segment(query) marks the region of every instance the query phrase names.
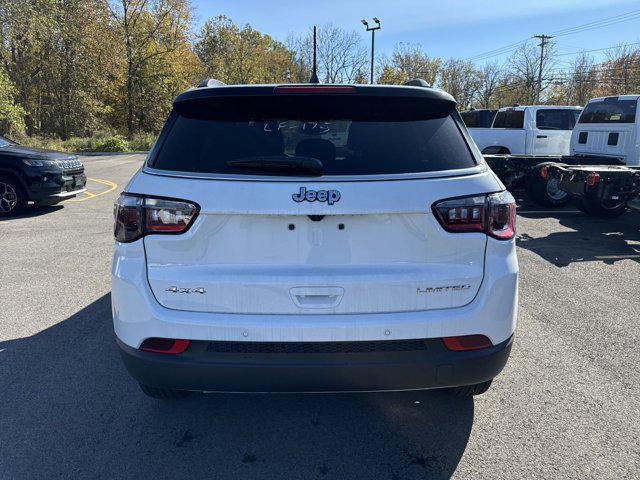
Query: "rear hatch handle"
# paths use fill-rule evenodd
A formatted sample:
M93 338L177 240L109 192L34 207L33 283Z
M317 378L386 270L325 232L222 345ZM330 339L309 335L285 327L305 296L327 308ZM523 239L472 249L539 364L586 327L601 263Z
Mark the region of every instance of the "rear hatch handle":
M290 295L295 305L303 309L315 308L319 309L326 308L333 308L338 306L344 294L344 289L341 287L322 286L318 287L294 287L290 289Z

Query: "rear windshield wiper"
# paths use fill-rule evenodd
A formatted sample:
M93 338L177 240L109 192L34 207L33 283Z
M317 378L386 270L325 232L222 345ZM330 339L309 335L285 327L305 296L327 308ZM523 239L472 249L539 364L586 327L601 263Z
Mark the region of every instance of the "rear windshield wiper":
M263 171L278 171L304 173L315 176L321 176L323 172L323 163L318 159L313 157L297 156L276 155L274 156L259 156L245 157L227 161L227 165L231 167Z

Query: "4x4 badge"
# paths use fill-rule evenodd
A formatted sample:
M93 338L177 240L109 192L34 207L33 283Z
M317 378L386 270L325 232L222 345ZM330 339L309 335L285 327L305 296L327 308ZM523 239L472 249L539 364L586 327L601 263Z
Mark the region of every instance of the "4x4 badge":
M172 293L191 294L193 293L204 294L206 293L206 290L202 287L190 288L186 288L174 286L169 286L165 291Z
M326 202L330 205L332 205L340 200L341 196L340 192L337 190L306 190L306 187L300 187L300 191L292 195L292 198L294 201L299 203L305 201L312 202L317 201L322 202Z

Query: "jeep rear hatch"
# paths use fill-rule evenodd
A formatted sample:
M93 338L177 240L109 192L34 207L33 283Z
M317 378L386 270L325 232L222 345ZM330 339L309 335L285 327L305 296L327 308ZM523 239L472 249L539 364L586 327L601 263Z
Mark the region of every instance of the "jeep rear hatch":
M495 179L476 163L461 130L460 121L451 99L400 95L402 88L397 96L352 94L347 92L312 94L294 92L200 98L177 103L150 164L150 174L137 175L128 190L193 201L201 209L191 229L179 235L150 235L144 238L150 287L161 304L172 309L215 312L288 314L394 312L459 307L472 301L483 280L486 235L481 232L454 233L445 231L433 213L432 205L446 198L482 194L501 189ZM321 176L297 168L300 158L313 158L322 164ZM452 215L469 214L470 210L458 209ZM433 173L436 178L418 178Z

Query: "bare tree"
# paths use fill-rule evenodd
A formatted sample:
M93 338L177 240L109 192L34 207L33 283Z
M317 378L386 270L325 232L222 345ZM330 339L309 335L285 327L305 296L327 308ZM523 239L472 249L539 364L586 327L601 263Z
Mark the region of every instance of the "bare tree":
M326 24L318 30L318 59L321 73L327 83L352 83L366 66L368 57L366 48L363 44L360 34L354 30L350 31L343 30L331 24Z
M502 67L496 62L492 62L484 65L480 71L480 81L477 96L478 101L482 108L490 108L491 103L494 98L495 97L503 75Z
M598 81L598 76L593 59L582 51L572 62L568 79L566 82L566 100L568 104L582 105L586 105L589 99L593 97Z
M478 91L481 81L481 72L477 70L472 62L460 59L448 59L442 63L440 70L439 84L440 88L451 94L457 101L461 109L470 107L473 100Z
M602 82L609 88L605 94L624 94L635 93L634 90L638 83L639 78L640 58L640 51L631 49L628 45L619 45L605 52L607 60L601 64L599 70Z
M285 42L286 47L292 54L293 59L292 70L289 74L293 82L307 82L311 75L313 56L313 40L311 35L298 36L290 32Z
M517 48L507 62L510 73L513 80L510 85L518 86L518 95L522 103L527 103L531 104L536 102L538 88L543 94L551 82L549 78L553 64L553 59L555 55L555 50L553 42L548 42L544 50L544 54L541 59L539 46L532 42L528 42ZM538 75L541 68L542 74L542 84L538 86Z
M364 74L368 61L368 52L362 41L361 35L354 30L347 31L331 24L327 24L318 28L317 35L317 60L318 76L324 83L353 83L364 78ZM310 73L311 68L313 41L312 32L302 37L294 37L290 36L286 43L289 48L293 50L296 63L299 74ZM305 82L308 78L298 79Z

